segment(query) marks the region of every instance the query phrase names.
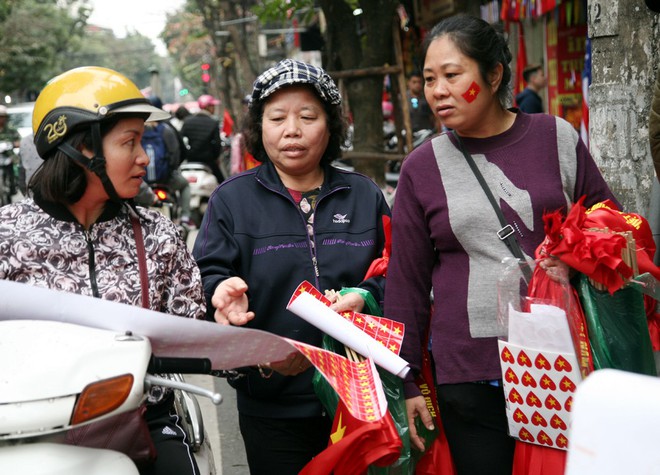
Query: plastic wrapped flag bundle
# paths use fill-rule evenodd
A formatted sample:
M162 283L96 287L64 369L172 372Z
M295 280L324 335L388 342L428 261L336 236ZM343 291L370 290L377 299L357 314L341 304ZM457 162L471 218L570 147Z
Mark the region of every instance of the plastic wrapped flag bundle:
M652 259L655 252L655 245L648 223L639 215L620 212L612 202L604 201L586 209L581 198L565 217L558 211L544 215L546 238L537 250L537 260L551 256L559 259L579 273L572 281L574 287L555 282L537 268L528 288L514 287L520 294L521 308L532 297L567 303L563 307L566 311L575 352L583 378L593 369L612 368L652 375L656 374L651 341L642 292L657 298L660 269L653 264ZM564 473L565 452L556 450L547 444L535 445L517 442L513 475L552 475ZM509 284L509 294L514 293ZM660 340L653 346L660 347Z
M500 323L506 323L506 337L499 339L500 359L505 396L507 400L507 416L509 420L509 434L520 441L545 447L566 450L569 441L570 409L574 392L582 378L580 364L575 350L576 346L570 329L568 314L579 315L578 302L571 290L567 277L560 282L549 279L540 265L535 268L528 288L521 287L522 275L517 264L512 271L505 272L498 285L500 300ZM559 459L563 466L563 455L558 455Z
M636 281L640 273L648 273L647 281L660 278L660 269L653 264L655 245L649 225L643 217L636 214L620 212L612 202L606 201L585 209L580 198L563 221L559 212L545 216L546 230L546 239L537 252L540 257L550 255L556 257L580 273L576 286L585 314L593 360L595 369L612 368L652 375L657 375L655 365L642 292L649 292L648 285Z
M528 285L519 266L516 262L509 266L498 283L499 319L504 337L499 342L510 435L517 439L514 460L513 475L558 475L564 472L567 448L569 443L570 413L573 396L578 384L592 370L586 326L577 295L565 275L559 281L551 279L543 268L535 266Z

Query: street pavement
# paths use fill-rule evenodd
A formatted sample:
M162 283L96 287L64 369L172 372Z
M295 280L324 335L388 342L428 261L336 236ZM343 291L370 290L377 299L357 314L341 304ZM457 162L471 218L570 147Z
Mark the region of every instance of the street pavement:
M217 475L249 475L244 446L239 429L235 390L229 385L225 379L199 375L187 375L185 378L187 382L218 392L222 395L223 401L219 406L215 406L211 401L203 397L197 397L201 407L206 431L211 443ZM197 230L190 232L187 242L191 249L197 234Z
M216 469L216 475L250 475L246 460L244 447L238 425L238 416L236 406L235 390L229 386L225 379L199 375L185 375L186 382L200 386L220 393L224 399L219 406L215 406L209 399L197 396L201 408L207 436L209 437Z

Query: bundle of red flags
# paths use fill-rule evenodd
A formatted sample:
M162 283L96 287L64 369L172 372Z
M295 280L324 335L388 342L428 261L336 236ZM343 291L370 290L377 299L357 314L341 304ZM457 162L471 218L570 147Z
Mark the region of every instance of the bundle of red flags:
M619 211L614 203L608 200L596 204L587 210L583 205L584 196L571 209L565 219L559 211L546 214L544 218L546 238L537 250L537 257L554 256L600 285L612 295L638 274L647 273L660 280L660 269L652 263L656 247L649 224L641 215ZM560 475L565 472L566 452L517 441L513 475ZM584 374L594 369L585 328L584 315L579 305L572 305L567 314L574 342L578 343L576 353ZM540 278L536 268L530 288L530 296L552 298L553 286L546 279L534 280ZM625 236L632 233L634 244L634 264L623 258L631 242ZM575 294L569 296L575 302Z
M374 422L367 422L361 421L352 416L340 399L335 416L328 448L315 457L299 474L304 475L327 475L331 474L354 475L361 475L367 472L368 467L373 464L382 467L390 465L398 460L402 444L390 414L387 411L384 417Z
M642 216L631 213L624 213L618 210L615 204L608 200L598 203L587 210L583 205L584 196L571 209L564 220L560 211L544 215L546 238L537 251L540 256L553 256L558 258L569 266L601 284L612 294L633 277L633 267L623 259L622 254L628 245L628 241L623 233L631 232L636 246L636 259L640 274L647 272L660 280L660 269L652 263L656 248L648 222Z

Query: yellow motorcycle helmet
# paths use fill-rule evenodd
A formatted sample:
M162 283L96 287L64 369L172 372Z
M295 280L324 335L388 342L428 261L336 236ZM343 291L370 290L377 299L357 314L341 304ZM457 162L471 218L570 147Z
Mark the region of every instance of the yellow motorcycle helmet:
M72 133L87 125L97 124L117 114L148 114L146 121L156 121L171 118L168 113L151 105L132 81L116 71L104 67L87 66L70 70L50 80L38 96L33 112L32 123L35 145L40 156L44 159L48 158Z

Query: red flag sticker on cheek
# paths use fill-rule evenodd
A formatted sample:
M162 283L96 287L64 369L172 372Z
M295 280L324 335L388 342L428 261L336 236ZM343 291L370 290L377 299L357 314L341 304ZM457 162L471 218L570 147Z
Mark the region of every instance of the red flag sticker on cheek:
M462 97L469 103L473 102L476 98L481 90L479 85L475 82L473 81L472 83L465 93L462 94Z

